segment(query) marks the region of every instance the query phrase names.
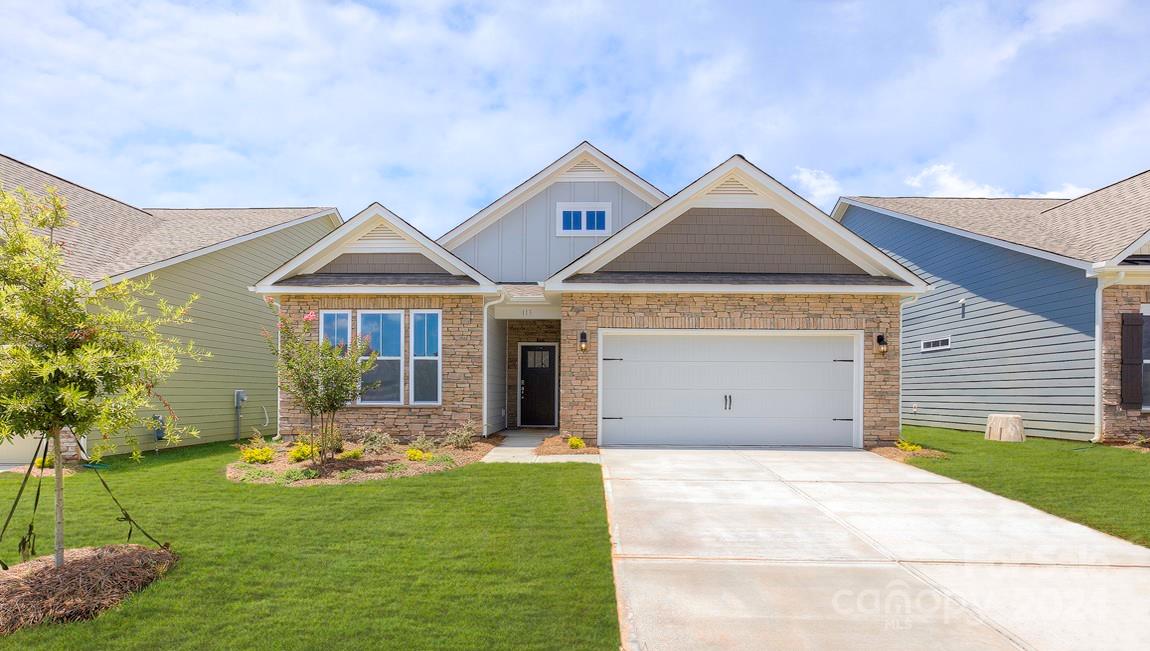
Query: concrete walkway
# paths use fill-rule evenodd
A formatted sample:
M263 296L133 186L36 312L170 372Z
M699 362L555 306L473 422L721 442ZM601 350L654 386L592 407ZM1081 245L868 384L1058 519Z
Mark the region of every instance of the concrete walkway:
M1144 648L1150 638L1150 550L958 482L862 451L769 450L606 449L602 455L624 647L643 650L706 649L1012 649Z
M494 448L483 458L481 462L496 463L555 463L559 462L600 463L600 456L595 454L569 455L535 455L533 451L547 436L554 436L555 432L548 433L505 431L500 433L506 437L502 444Z

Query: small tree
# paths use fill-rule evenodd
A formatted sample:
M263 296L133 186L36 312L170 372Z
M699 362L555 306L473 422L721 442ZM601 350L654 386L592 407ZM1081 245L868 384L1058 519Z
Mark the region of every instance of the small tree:
M339 450L338 413L350 403L358 399L364 389L373 385L362 383L363 376L373 368L377 354L371 350L366 340L353 340L343 346L337 346L313 336L316 312L308 312L297 326L281 311L277 311L278 333L265 332L269 347L277 361L277 369L280 389L291 396L309 417L311 442L319 452L318 461L321 465L334 457ZM267 303L275 310L274 302L269 298Z
M63 484L61 434L66 427L77 438L99 432L101 449L107 450L111 436L144 422L141 410L158 401L170 412L166 424L168 444L177 444L183 434L197 436L195 429L178 426L178 419L154 388L178 369L181 356L200 358L193 345L160 333L162 327L188 322L187 313L195 295L182 305L172 305L161 299L156 303L154 312L144 308L143 300L153 298L149 280L128 280L94 289L92 284L67 272L63 265L63 243L54 241L54 231L67 223L65 202L51 189L41 198L21 189L10 194L0 189L0 440L41 435L49 436L55 455L55 565L63 564ZM140 459L139 447L133 446L133 458Z

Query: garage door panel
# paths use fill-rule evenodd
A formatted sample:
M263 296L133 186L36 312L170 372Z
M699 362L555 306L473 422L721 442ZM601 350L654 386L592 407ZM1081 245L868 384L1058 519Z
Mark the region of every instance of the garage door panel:
M854 441L855 366L853 362L855 339L849 335L716 334L699 332L679 334L606 333L602 339L602 431L604 444L699 445L769 445L850 446Z

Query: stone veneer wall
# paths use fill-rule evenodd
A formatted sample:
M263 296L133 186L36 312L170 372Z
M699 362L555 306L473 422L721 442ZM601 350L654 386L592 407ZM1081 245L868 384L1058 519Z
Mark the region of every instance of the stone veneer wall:
M718 295L692 294L599 294L567 293L562 296L562 331L561 348L569 352L560 359L560 421L562 431L596 441L598 429L597 416L598 328L764 329L861 330L865 332L864 359L864 444L868 447L893 444L899 438L899 297L891 295ZM879 355L874 344L875 335L885 333L890 346L886 355ZM588 349L578 352L578 335L583 330L588 331Z
M1102 322L1102 430L1104 439L1117 440L1134 440L1141 436L1150 435L1150 414L1137 410L1125 410L1120 406L1121 378L1121 313L1139 313L1142 304L1150 304L1150 286L1117 285L1103 289Z
M401 438L425 433L429 436L443 435L446 430L471 420L482 427L483 375L483 300L482 296L420 295L398 296L344 295L323 296L295 295L280 297L282 308L293 321L299 321L309 311L352 309L351 336L358 337L356 309L442 309L442 329L441 344L443 384L441 406L367 406L349 405L339 416L339 426L346 432L380 430ZM279 432L286 437L309 426L308 417L293 402L290 396L281 392L279 402ZM409 400L410 346L410 312L404 315L404 401ZM312 333L318 338L318 328Z
M560 341L560 320L507 320L507 327L507 421L508 427L518 427L518 373L519 369L518 346L520 342L537 342L544 343ZM560 380L557 374L556 381Z

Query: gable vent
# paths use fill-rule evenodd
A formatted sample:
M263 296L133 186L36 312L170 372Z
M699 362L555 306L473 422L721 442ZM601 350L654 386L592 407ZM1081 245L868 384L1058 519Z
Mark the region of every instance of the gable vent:
M405 238L397 231L386 224L380 224L358 239L361 242L386 242L405 241Z
M605 171L589 159L581 159L568 169L567 172L582 173L602 173Z
M710 195L755 195L756 193L750 188L733 176L729 176L707 193Z

